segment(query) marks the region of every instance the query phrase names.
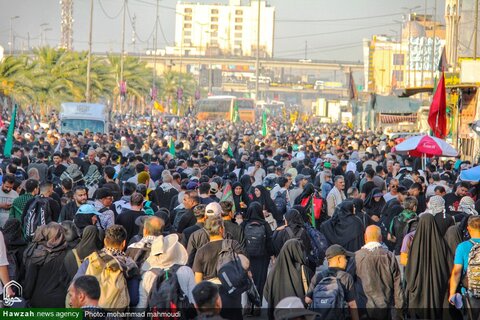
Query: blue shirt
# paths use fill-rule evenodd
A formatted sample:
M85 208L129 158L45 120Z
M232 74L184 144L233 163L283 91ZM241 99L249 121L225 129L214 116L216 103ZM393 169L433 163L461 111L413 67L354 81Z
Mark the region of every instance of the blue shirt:
M467 270L469 253L473 246L473 245L469 240L461 243L457 246L455 254L454 263L454 264L458 264L462 265L462 274L465 274ZM480 238L473 238L470 240L472 240L477 243L480 243Z

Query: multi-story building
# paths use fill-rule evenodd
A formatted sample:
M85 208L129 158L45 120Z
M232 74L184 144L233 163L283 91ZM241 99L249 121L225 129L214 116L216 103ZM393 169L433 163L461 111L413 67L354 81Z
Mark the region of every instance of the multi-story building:
M166 53L175 55L196 56L222 55L229 56L256 56L257 50L258 17L260 16L260 22L259 53L260 57L272 57L274 46L274 30L275 8L269 5L263 0L252 0L246 5L242 5L242 0L230 0L228 4L207 4L184 2L178 2L176 6L175 39L175 47L166 47Z
M383 95L389 94L395 89L427 86L433 84L434 78L434 73L437 69L445 42L445 28L427 17L412 14L408 20L403 22L400 35L396 38L390 36L378 35L364 41L365 90Z

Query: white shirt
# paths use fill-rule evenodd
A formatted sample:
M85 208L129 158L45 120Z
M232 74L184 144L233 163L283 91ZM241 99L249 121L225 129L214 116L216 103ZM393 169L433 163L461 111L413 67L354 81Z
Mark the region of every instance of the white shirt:
M266 175L266 173L264 169L263 168L259 168L255 173L254 176L255 181L252 183L252 187L253 186L261 185ZM256 168L255 166L251 166L247 171L247 174L251 175L255 170Z

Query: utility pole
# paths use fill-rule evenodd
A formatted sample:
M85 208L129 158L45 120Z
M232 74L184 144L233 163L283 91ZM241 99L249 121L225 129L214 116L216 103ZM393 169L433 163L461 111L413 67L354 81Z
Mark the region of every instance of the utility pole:
M86 91L86 102L90 102L90 81L91 63L92 43L93 19L93 14L94 4L93 0L90 0L90 12L89 33L88 51L87 60L87 70Z
M435 57L436 37L436 20L437 0L434 0L434 13L432 18L433 20L433 35L432 48L431 67L431 73L432 85L435 85L434 81L435 63Z
M132 19L132 39L133 51L135 55L136 53L136 17L135 12Z
M478 0L475 0L475 6L474 21L475 25L474 30L474 58L476 61L477 57L477 43L478 25Z
M156 68L157 48L158 31L159 5L159 0L157 0L156 3L156 11L155 26L155 30L153 43L154 51L154 62L153 75L152 92L156 90L156 80L157 72Z
M260 49L259 51L260 41L260 19L261 15L260 14L261 2L262 1L258 0L257 13L257 35L256 56L256 72L255 93L255 99L259 101L259 69L260 65L259 61Z
M308 45L308 41L305 41L305 49L304 56L304 60L307 60L307 55Z
M123 106L122 91L124 87L123 83L124 83L123 75L124 71L124 61L125 41L125 24L126 16L127 0L124 0L123 14L122 31L122 43L121 47L120 64L120 84L119 82L120 88L120 112L122 112Z
M9 54L12 55L14 50L14 39L13 24L13 20L20 18L19 16L12 16L14 17L10 17L10 41Z
M424 78L425 60L425 55L422 55L422 64L421 77L420 86L424 86ZM425 0L424 3L424 28L426 31L427 19L427 0ZM422 46L422 51L425 51L426 47L425 49L426 42L424 42L424 43Z

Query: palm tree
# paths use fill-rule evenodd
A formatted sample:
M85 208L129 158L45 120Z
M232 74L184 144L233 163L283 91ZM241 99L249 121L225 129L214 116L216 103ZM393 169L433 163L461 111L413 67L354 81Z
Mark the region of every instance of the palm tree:
M123 79L127 84L127 93L134 105L138 106L144 103L145 98L149 93L150 86L152 81L152 71L147 66L146 62L142 61L137 57L126 56L124 57L123 74ZM120 102L120 89L119 89L121 74L121 56L108 55L108 60L114 72L117 85L115 86L114 93L115 101Z
M186 103L194 96L197 85L195 80L191 73L183 73L175 71L166 71L160 79L160 96L166 101L171 101L171 112L183 114L186 109ZM177 92L180 87L183 91L182 102L179 107L178 109Z
M0 64L0 97L2 102L7 101L3 108L11 108L13 101L23 104L26 104L33 100L34 93L31 72L31 66L27 56L21 56L17 57L11 56L6 56Z

